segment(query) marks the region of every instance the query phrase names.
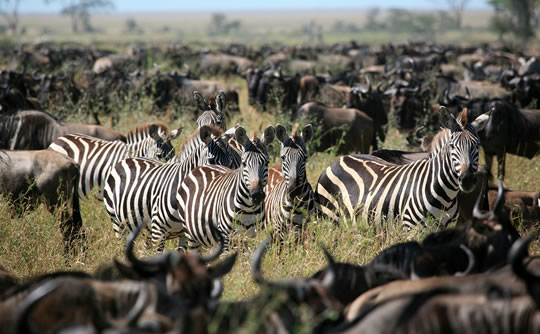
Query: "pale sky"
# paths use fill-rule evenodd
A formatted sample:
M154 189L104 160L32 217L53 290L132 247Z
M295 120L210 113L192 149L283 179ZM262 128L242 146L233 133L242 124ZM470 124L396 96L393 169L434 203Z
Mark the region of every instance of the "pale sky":
M416 0L412 1L394 0L314 0L310 1L294 0L277 0L263 1L253 0L249 1L245 0L193 0L189 1L181 0L158 0L152 1L130 0L113 0L115 5L114 12L148 12L185 11L207 11L216 12L233 10L282 9L326 9L330 8L339 9L368 8L376 7L385 8L430 9L448 9L446 0ZM49 4L44 0L21 0L20 7L20 12L25 13L58 13L60 9L67 1L63 0L49 0ZM490 7L486 0L469 0L468 9L489 9Z

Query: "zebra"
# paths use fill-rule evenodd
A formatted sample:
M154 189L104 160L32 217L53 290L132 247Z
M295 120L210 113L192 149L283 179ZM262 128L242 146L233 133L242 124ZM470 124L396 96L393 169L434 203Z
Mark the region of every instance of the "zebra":
M462 110L455 118L442 106L440 112L443 129L438 133L427 158L422 159L403 165L396 165L370 155L347 155L339 158L323 171L319 178L316 188L316 198L323 213L338 222L340 214L348 215L353 221L359 216L379 223L383 217L401 219L405 227L411 227L417 224L425 224L430 216L445 224L456 215L458 204L456 198L458 191L470 192L475 184L475 174L478 168L478 148L479 140L477 132L484 128L489 118L490 112L481 115L467 125L467 109Z
M289 137L286 129L281 125L276 125L276 136L283 146L280 152L283 178L270 189L265 187L266 196L265 199L265 226L273 223L274 231L282 244L285 234L290 227L300 228L305 219L305 215L315 211L315 201L314 192L307 179L306 171L307 151L305 143L313 137L313 127L309 124L304 127L300 135L297 134L298 130L298 124L294 124L291 137Z
M106 180L104 190L104 202L107 212L113 223L113 229L117 237L120 238L125 227L132 231L141 225L148 226L151 232L152 244L158 245L157 249L158 253L163 251L166 239L183 236L181 231L171 229L172 225L179 222L176 194L185 175L198 165L218 164L238 169L239 165L233 165L232 150L228 144L228 136L222 132L219 127L204 125L191 136L199 136L207 147L207 155L203 157L195 156L186 158L181 162L170 162L166 163L155 160L143 158L131 158L125 159L116 164ZM185 249L185 239L180 238L179 249Z
M107 141L85 135L71 134L59 137L48 147L51 149L69 157L80 165L80 173L78 189L80 198L85 199L94 187L100 187L99 199L103 196L103 185L112 167L122 159L130 157L143 157L169 160L174 156L174 148L171 141L181 133L181 128L169 132L168 126L160 122L140 124L128 132L126 143L119 141Z
M242 127L235 132L235 139L243 145L242 164L237 170L231 170L222 166L204 166L195 168L184 179L178 191L177 196L181 224L187 238L189 248L197 249L201 246L210 247L215 244L218 239L217 232L223 240L225 249L229 248L229 238L235 222L248 229L253 228L256 222L264 222L264 202L265 194L263 190L267 180L269 158L266 147L274 140L275 132L273 126L268 126L264 132L263 136L260 140L255 133L251 141Z
M224 132L226 130L225 111L226 104L225 94L222 90L217 96L214 103L215 107L213 110L204 98L198 91L194 91L193 94L195 102L202 113L197 120L198 129L205 125L219 125ZM192 136L181 145L178 155L174 159L174 161L179 162L188 157L194 155L192 154L196 151L206 150L206 146L204 142L202 142L199 136Z

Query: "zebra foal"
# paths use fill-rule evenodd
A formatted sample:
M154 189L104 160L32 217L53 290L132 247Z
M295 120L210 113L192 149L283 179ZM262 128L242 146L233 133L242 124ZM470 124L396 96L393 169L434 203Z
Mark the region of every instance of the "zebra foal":
M222 166L204 166L195 168L185 178L177 193L180 220L188 241L188 247L196 249L200 246L212 247L219 239L216 233L220 234L226 250L229 245L229 236L236 222L247 229L254 226L256 222L264 220L264 202L265 194L263 189L267 182L267 176L269 159L266 146L273 141L275 134L274 128L270 126L265 129L262 139L255 134L252 140L249 139L244 129L239 127L235 134L235 139L244 146L241 162L241 166L235 171Z
M233 164L232 150L228 144L229 137L216 126L209 127L204 125L191 136L198 136L207 148L205 157L194 155L185 159L181 162L170 162L166 163L155 160L142 158L126 158L114 166L106 181L104 191L104 203L107 211L113 223L113 228L117 237L121 237L123 231L126 227L132 232L140 225L146 226L151 230L152 243L157 246L157 252L163 251L166 240L175 237L180 237L179 248L185 248L185 240L182 236L182 230L178 224L179 220L176 194L183 179L193 168L201 165L218 164L234 168L240 167Z
M169 132L168 126L162 123L146 123L137 126L128 132L126 143L119 141L107 141L85 135L71 134L60 137L51 144L49 148L73 159L80 167L80 173L78 189L80 198L85 199L94 187L100 187L99 198L103 196L103 185L112 167L121 160L130 157L138 157L155 158L169 160L174 156L174 148L171 141L181 133L181 128Z
M316 187L316 196L323 212L335 220L339 219L338 215L342 214L352 218L362 217L379 223L383 217L400 219L405 226L412 227L413 225L426 223L427 219L431 216L445 224L455 216L458 206L456 198L459 190L467 192L473 189L475 182L475 174L478 168L478 147L479 141L477 133L486 126L490 112L481 115L469 124L465 108L455 119L443 106L440 111L441 123L444 127L435 138L428 157L405 165L396 165L370 155L347 155L339 158L323 171Z
M306 171L307 151L305 143L313 138L313 129L311 125L306 125L299 135L298 132L298 124L295 124L292 131L291 137L289 137L286 129L281 125L276 125L276 137L281 142L282 148L280 152L282 172L283 178L270 189L266 192L265 203L265 226L272 224L274 228L274 232L278 237L282 243L286 233L292 227L300 230L306 215L313 212L315 208L314 193L312 188L307 179ZM264 191L269 188L268 184Z

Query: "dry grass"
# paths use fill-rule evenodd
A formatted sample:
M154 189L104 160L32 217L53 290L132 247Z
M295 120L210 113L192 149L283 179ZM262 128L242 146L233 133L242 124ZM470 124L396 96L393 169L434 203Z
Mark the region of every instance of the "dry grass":
M57 226L57 216L49 213L43 205L35 211L25 213L19 218L9 218L12 211L4 201L0 201L0 216L5 217L0 225L0 263L20 276L24 277L57 270L82 270L93 273L100 264L109 262L114 258L123 258L123 241L115 238L110 221L102 203L92 196L81 202L84 225L88 238L87 243L88 250L82 255L67 257L63 254L63 242ZM287 242L280 254L274 246L266 256L263 266L267 276L272 278L305 277L312 274L326 264L319 245L325 245L339 261L349 261L355 263L367 263L381 250L394 243L421 238L430 230L415 230L404 232L389 221L385 231L376 231L366 224L352 224L344 221L338 228L325 220L314 219L308 223L301 243ZM241 234L233 238L234 250L240 253L233 271L225 279L225 299L238 300L255 294L257 289L249 274L251 258L254 249L266 236L267 232L261 231L254 239ZM505 186L512 189L540 190L540 157L529 160L510 155L507 164L507 179ZM237 79L228 83L239 88L241 113L233 115L229 121L229 126L239 122L250 131L259 130L268 125L284 121L287 117L258 112L247 106L247 92L243 80ZM116 128L124 132L137 123L156 120L167 122L171 128L183 125L187 129L175 143L177 147L196 127L192 116L183 114L179 120L171 120L172 112L164 115L149 115L144 104L140 109L124 113ZM330 153L316 153L310 157L307 168L310 182L314 185L322 170L336 158ZM405 149L405 138L395 130L390 130L384 148ZM142 242L136 246L140 255L151 255L148 251L142 250ZM175 248L176 242L167 242L167 248ZM538 254L538 243L533 248Z

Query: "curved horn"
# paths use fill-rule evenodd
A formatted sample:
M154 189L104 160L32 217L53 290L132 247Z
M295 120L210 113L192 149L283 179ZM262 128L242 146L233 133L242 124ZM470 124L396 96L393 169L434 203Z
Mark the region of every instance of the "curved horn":
M268 237L261 244L256 250L253 256L252 265L252 274L253 278L256 283L261 284L266 283L266 281L263 276L263 274L261 270L261 267L262 259L266 251L266 249L272 238Z
M535 235L533 234L524 239L519 239L514 242L508 254L508 262L511 264L513 272L526 283L533 283L534 281L538 281L540 277L530 272L523 263L523 261L528 255L528 246L531 241L535 239Z
M468 88L469 87L465 87L466 91L466 96L463 98L466 100L470 100L471 97L470 92Z
M60 287L60 282L55 280L51 280L33 290L24 300L20 305L15 317L16 333L35 334L33 333L37 333L31 328L29 318L32 312L41 300L48 295Z
M369 75L366 75L365 78L368 85L368 91L366 92L371 93L372 89L372 85L370 79L369 80Z
M223 284L221 280L219 279L214 279L212 289L210 293L210 298L215 299L217 299L222 295L223 291Z
M330 289L334 284L336 275L335 270L335 261L329 251L322 245L320 245L321 248L328 262L329 271L328 272L325 276L322 282L322 284L326 289Z
M145 225L141 223L128 237L125 252L126 259L130 262L134 270L138 273L145 276L153 275L160 271L167 266L169 258L169 254L163 254L155 256L147 260L142 260L137 258L133 252L134 244L135 240Z
M149 290L149 286L145 284L143 289L139 293L138 297L133 306L123 320L126 324L126 328L133 328L137 323L140 317L146 308L149 304L150 294Z
M486 186L487 180L484 178L482 181L482 188L480 193L475 203L475 205L473 209L473 217L480 220L484 220L488 218L489 218L489 212L482 212L480 208L481 203L482 199L485 195L486 191Z
M465 252L468 258L468 264L466 269L462 272L457 272L456 271L455 276L463 276L467 275L471 272L475 265L475 257L473 253L468 247L463 244L460 244L460 248Z
M423 135L419 133L421 132L420 131L424 129L425 128L423 125L419 127L415 130L415 134L414 132L416 138L421 139L422 139Z
M376 91L379 93L383 93L382 92L381 88L384 83L386 80L384 79L382 80L378 83L377 83L376 87Z
M224 241L223 236L218 231L218 243L211 251L209 255L205 256L200 256L201 261L204 263L209 263L215 260L220 256L223 251L225 242Z
M496 200L494 206L493 210L493 214L500 220L500 216L503 214L502 210L504 207L504 190L502 182L499 178L498 183L498 192Z

